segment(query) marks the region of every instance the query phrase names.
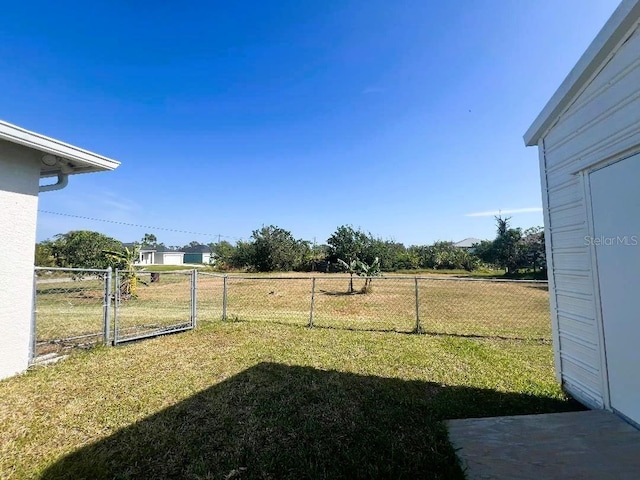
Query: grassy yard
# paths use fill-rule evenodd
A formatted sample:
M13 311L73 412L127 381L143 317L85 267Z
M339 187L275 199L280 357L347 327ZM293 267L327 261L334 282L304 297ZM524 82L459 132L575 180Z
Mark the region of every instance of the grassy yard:
M129 478L245 479L253 478L463 478L441 419L575 410L576 406L565 398L553 377L551 344L534 339L483 336L426 335L332 328L309 329L295 323L239 320L235 322L201 322L198 330L113 348L102 348L79 353L55 365L36 368L26 374L0 382L0 478L82 479Z

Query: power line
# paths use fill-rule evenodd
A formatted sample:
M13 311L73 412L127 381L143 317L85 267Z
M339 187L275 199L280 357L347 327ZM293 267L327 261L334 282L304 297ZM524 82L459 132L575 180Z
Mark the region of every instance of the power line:
M81 219L99 222L108 223L132 227L135 227L158 231L165 231L177 233L182 233L210 237L218 237L218 242L222 238L229 238L237 240L240 237L235 237L219 234L198 232L161 227L144 225L125 222L114 220L101 219L97 218L78 215L44 210L38 210L38 212L48 214Z

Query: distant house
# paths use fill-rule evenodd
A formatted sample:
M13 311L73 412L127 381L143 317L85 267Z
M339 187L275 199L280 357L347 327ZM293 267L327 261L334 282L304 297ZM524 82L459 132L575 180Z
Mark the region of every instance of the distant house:
M184 260L185 253L181 251L170 250L165 247L157 247L153 256L154 256L155 264L162 265L181 265L185 263Z
M155 257L156 249L152 248L144 247L144 246L139 249L138 260L134 262L138 265L151 265L155 264ZM124 243L123 246L131 250L135 247L135 243Z
M0 120L0 245L0 262L2 269L0 276L0 379L25 371L32 355L33 335L32 324L34 284L34 246L36 239L37 210L39 193L62 189L67 185L69 176L74 174L114 170L119 162L42 135L29 131ZM43 177L55 177L58 181L45 185L38 184Z
M454 247L464 249L470 253L474 253L475 249L474 245L479 244L482 240L476 238L470 237L471 238L466 238L456 243L454 243Z
M156 250L154 249L141 248L139 252L139 260L135 263L142 265L151 265L155 264L155 258Z
M188 247L184 249L184 263L189 264L207 264L211 263L211 250L209 245L199 245Z

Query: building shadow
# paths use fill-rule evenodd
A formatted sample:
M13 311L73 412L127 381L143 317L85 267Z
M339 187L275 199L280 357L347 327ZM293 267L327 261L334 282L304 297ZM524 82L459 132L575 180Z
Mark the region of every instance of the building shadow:
M540 396L499 392L491 390L352 374L272 363L260 363L175 405L160 411L120 430L106 438L81 448L58 460L42 473L41 479L99 479L168 478L203 479L400 478L418 478L449 479L464 478L448 440L442 419L566 411L580 409L577 403Z

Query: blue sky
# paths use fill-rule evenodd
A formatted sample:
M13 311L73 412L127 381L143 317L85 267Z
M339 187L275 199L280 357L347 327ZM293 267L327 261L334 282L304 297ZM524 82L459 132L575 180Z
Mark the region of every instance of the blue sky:
M511 212L513 226L542 225L537 149L524 147L523 134L618 4L617 0L455 1L326 1L150 2L71 2L14 2L4 6L0 22L0 118L123 162L115 172L73 176L67 189L40 195L40 210L155 227L143 228L44 213L39 213L38 240L74 229L96 230L129 242L149 232L168 245L248 238L254 229L273 224L291 231L295 237L322 242L341 224L350 224L381 237L415 245L468 237L493 238L495 227L491 211Z

